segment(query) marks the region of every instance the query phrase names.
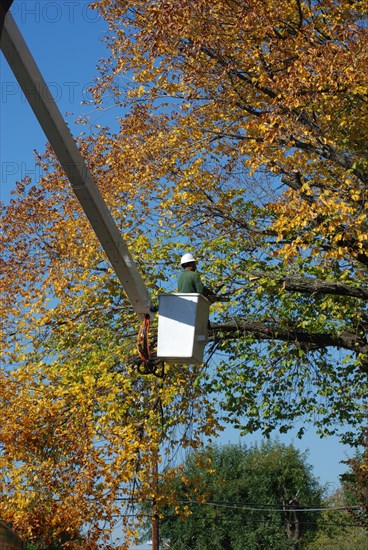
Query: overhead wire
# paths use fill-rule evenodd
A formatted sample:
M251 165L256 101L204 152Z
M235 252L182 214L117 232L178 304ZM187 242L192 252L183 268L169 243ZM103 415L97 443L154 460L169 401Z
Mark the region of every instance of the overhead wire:
M203 503L193 500L180 500L180 502L184 504L209 505L214 507L245 511L258 511L281 512L309 512L332 511L345 511L349 509L360 510L359 506L350 507L344 506L338 506L334 507L322 506L309 507L299 506L288 504L283 508L277 507L280 505L250 506L247 505L243 506L226 503L208 502Z
M306 507L293 505L289 504L282 508L278 505L246 505L242 506L229 503L214 502L210 501L206 502L200 502L196 500L180 499L178 502L182 504L194 504L200 506L207 506L205 505L216 507L244 511L257 511L280 512L312 512L335 511L360 510L360 506L310 506ZM121 501L130 501L129 497L119 497L114 500Z

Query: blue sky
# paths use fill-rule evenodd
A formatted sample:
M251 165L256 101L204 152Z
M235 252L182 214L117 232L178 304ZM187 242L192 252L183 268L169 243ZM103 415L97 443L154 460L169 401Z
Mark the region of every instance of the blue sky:
M113 111L102 115L91 107L82 106L81 102L88 97L87 89L96 74L96 67L98 60L106 55L107 51L102 41L106 28L104 21L94 12L88 10L86 0L15 0L11 11L63 115L68 114L66 119L74 136L78 135L81 130L72 122L81 114L89 114L93 123L103 124L109 121L103 117L114 117ZM43 152L46 139L39 125L10 70L2 54L0 54L0 80L1 90L0 113L0 198L6 202L9 200L9 194L16 181L27 175L35 179L41 175L34 161L33 150ZM315 435L313 428L307 429L305 436L300 442L293 433L279 437L280 441L293 444L302 451L309 449L309 462L313 467L314 473L322 483L329 484L330 493L338 486L338 475L347 469L341 462L353 454L350 448L343 446L334 438L321 439ZM220 441L224 443L240 441L239 433L229 427L222 435ZM258 439L254 436L241 438L242 442L252 444Z

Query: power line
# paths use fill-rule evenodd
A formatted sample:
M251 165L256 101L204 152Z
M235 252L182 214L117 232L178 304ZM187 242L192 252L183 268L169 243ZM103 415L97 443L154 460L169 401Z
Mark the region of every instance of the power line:
M361 509L359 505L353 506L298 506L290 504L286 504L282 509L278 504L259 505L247 504L242 506L230 503L222 502L214 502L210 501L206 502L200 502L196 500L191 500L179 499L178 502L182 504L194 504L200 506L208 505L215 507L239 510L252 511L261 511L284 512L310 512L333 511L342 511L353 510L360 511ZM138 503L133 503L129 497L118 497L114 500L129 502L129 504L133 506Z
M337 511L346 510L349 508L346 506L319 506L311 507L299 506L295 506L288 504L283 508L276 508L277 505L258 506L240 506L232 504L223 503L215 502L199 502L195 500L180 500L184 504L193 504L214 506L218 508L227 508L233 510L243 510L255 512L314 512ZM353 506L352 509L356 510L360 510L359 506Z
M279 508L278 505L263 505L257 506L249 505L241 506L227 503L209 502L200 502L193 500L180 500L179 502L185 504L208 505L215 507L239 510L250 511L261 511L284 512L309 512L332 511L344 511L348 510L348 506L340 506L332 507L322 506L308 507L296 506L288 504L283 508ZM349 507L351 509L359 511L361 507L357 506Z
M283 513L286 512L303 512L344 511L352 510L359 511L362 509L358 506L303 506L298 506L287 504L284 508L280 508L279 505L246 505L242 506L229 503L211 502L201 502L194 500L184 500L181 499L177 501L182 504L194 504L198 506L210 506L220 508L244 511L259 511ZM119 497L114 500L129 502L129 497ZM130 502L129 504L133 506L138 503Z

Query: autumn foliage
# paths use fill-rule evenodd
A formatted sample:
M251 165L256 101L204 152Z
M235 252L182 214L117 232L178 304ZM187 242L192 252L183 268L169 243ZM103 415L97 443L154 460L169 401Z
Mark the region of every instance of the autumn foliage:
M362 441L367 412L368 184L367 46L367 1L327 0L316 1L170 0L101 0L93 4L110 26L105 39L112 55L100 64L93 94L94 107L115 118L78 139L79 146L155 300L160 291L175 290L178 261L183 250L196 252L207 283L230 300L212 305L210 338L205 366L169 365L144 375L137 362L136 339L139 324L50 149L36 159L46 173L39 182L19 181L9 204L2 207L2 254L3 361L0 389L1 420L0 463L1 476L0 516L30 540L52 541L66 536L65 548L112 548L111 529L122 528L126 538L133 537L140 520L135 504L155 498L159 504L172 506L176 495L160 493L160 482L172 474L178 450L201 445L203 437L216 434L225 419L247 432L261 429L264 434L313 422L320 434L337 433L352 445ZM159 481L154 473L159 459Z

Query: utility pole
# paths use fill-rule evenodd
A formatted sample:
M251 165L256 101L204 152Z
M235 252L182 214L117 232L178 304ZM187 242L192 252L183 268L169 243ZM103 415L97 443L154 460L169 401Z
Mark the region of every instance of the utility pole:
M159 550L159 521L158 508L155 496L153 499L152 510L152 550Z
M152 509L152 550L159 550L159 542L160 538L159 531L159 508L157 500L158 490L159 485L158 458L158 449L154 449L153 452L152 477L153 490Z

